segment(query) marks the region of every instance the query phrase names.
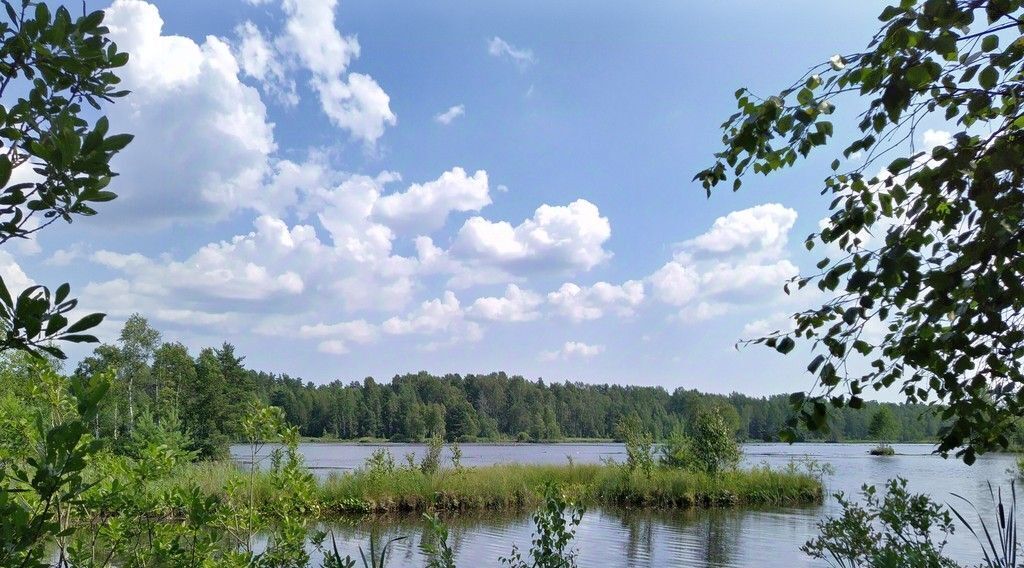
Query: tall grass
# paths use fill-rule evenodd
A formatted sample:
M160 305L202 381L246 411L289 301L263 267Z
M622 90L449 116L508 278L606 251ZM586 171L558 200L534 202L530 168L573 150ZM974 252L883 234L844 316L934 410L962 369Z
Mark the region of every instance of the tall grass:
M762 468L721 472L713 475L666 468L656 468L648 475L642 472L630 472L618 465L588 464L549 465L506 464L481 467L439 470L430 475L413 468L399 468L385 472L360 471L333 475L318 483L316 498L326 516L359 513L415 513L431 511L518 510L535 507L543 501L544 486L554 484L575 502L585 505L661 508L723 507L747 505L794 505L820 503L824 495L822 483L813 476L803 473ZM229 482L241 474L231 463L197 464L183 472L175 483L194 481L205 494L218 495ZM257 502L270 502L276 490L257 473L254 486L254 497Z

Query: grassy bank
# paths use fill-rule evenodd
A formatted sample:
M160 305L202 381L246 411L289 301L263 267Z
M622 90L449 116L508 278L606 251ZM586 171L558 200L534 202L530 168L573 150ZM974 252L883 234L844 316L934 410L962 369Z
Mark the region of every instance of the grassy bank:
M682 508L732 506L787 506L820 503L824 495L822 484L815 477L801 473L760 468L709 475L674 469L655 468L649 477L638 472L630 473L616 465L532 465L510 464L459 469L445 469L429 476L413 469L400 468L390 472L357 472L334 475L317 483L315 499L325 517L365 513L410 513L430 511L515 510L534 507L541 502L544 484L555 483L572 499L585 505L662 508ZM227 463L193 465L179 478L195 481L206 494L218 495L232 479L247 478L248 474ZM257 502L269 502L275 498L275 489L258 473L253 480Z

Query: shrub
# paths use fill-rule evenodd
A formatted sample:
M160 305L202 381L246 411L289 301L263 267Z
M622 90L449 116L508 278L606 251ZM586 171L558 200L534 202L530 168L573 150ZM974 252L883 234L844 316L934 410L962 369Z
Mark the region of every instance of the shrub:
M428 440L424 455L421 460L420 465L420 471L426 475L432 475L438 472L440 468L440 459L443 446L443 440L439 437L433 437Z
M901 477L887 482L885 494L880 496L874 486L863 485L861 492L864 504L852 503L842 492L836 495L843 512L838 518L829 518L818 524L820 535L801 546L801 550L814 558L826 560L840 566L908 566L938 568L954 568L956 564L941 554L953 526L951 516L943 506L933 502L926 494L910 494L906 489L907 481Z
M711 474L715 474L721 471L735 469L739 462L742 454L739 446L730 428L717 408L710 408L699 411L695 419L693 427L692 449L694 469Z
M693 447L693 443L690 437L686 435L681 426L676 426L661 447L659 462L665 467L685 469L690 467L694 464Z
M654 459L652 451L653 447L653 441L648 433L644 429L638 415L632 414L621 420L617 426L617 434L625 443L627 455L626 467L631 472L639 470L649 478L653 469Z
M395 470L395 462L391 453L386 448L378 448L365 460L364 467L367 473L373 476L382 476L392 474Z
M891 456L895 455L895 451L891 445L884 443L880 443L880 444L868 451L870 455L879 456Z
M513 546L510 556L500 558L501 562L511 568L574 568L576 564L577 551L571 546L575 536L576 529L582 520L584 509L568 501L552 483L545 486L545 502L533 517L536 529L529 556L533 562L526 562L517 547Z

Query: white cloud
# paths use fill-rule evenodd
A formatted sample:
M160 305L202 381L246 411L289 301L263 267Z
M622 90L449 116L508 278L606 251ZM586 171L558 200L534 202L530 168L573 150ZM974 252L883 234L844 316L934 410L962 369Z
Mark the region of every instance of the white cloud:
M521 70L536 62L532 50L518 48L503 39L499 37L495 36L488 43L488 53L492 56L500 58L507 58L516 64Z
M465 106L462 104L452 106L445 111L436 115L435 116L435 121L443 125L449 125L457 118L465 115Z
M423 233L441 228L450 212L478 211L492 202L489 193L487 172L479 170L470 177L461 167L456 167L440 176L437 180L421 184L413 184L406 191L383 196L376 201L373 208L373 216L393 228Z
M741 339L752 339L765 336L776 331L790 331L793 327L793 320L791 315L783 312L777 312L768 317L759 319L746 323L742 329L741 334Z
M950 146L952 143L952 135L950 132L941 130L927 129L923 134L922 140L925 150L929 152L937 146Z
M654 273L649 278L656 298L665 303L677 306L685 305L698 295L700 284L700 276L695 267L676 261L671 261Z
M542 296L528 290L524 290L513 284L509 284L503 297L483 297L476 299L467 312L472 317L484 320L507 322L522 322L536 320L540 315L538 308L543 302Z
M241 69L247 75L259 81L264 88L286 106L295 106L299 101L299 97L294 79L288 78L285 65L275 46L266 38L258 27L249 20L236 27L236 35L238 36L237 55Z
M184 261L155 261L139 254L122 254L101 250L92 255L93 261L133 276L139 289L160 297L176 290L201 298L216 298L228 300L257 301L276 297L300 294L306 288L302 276L288 265L312 265L328 252L318 240L312 227L300 225L290 229L282 220L262 215L255 222L255 231L243 236L236 236L232 240L208 244Z
M0 275L12 297L15 297L23 291L31 286L36 284L24 271L13 256L7 251L0 250Z
M118 46L132 56L121 74L122 86L133 93L109 109L112 131L129 131L137 137L115 160L114 169L122 174L111 186L121 197L103 209L107 220L130 220L134 224L146 224L154 220L189 220L219 217L258 198L263 177L268 171L269 157L276 149L272 125L257 91L239 81L239 64L227 43L209 35L201 45L186 37L162 34L163 22L155 5L137 0L116 0L108 10L105 22Z
M798 274L798 269L787 257L786 244L797 217L796 211L777 204L764 204L730 213L717 219L708 231L683 243L681 252L647 278L653 289L653 296L661 302L679 308L678 317L685 321L700 321L722 316L743 305L770 304L780 301L784 283Z
M607 311L612 311L621 316L630 316L643 301L645 296L643 283L638 281L628 281L619 286L603 282L599 282L589 287L582 287L573 283L565 283L556 291L548 294L548 300L560 314L574 321L594 320L603 317Z
M592 358L604 352L606 348L602 345L594 345L573 341L567 341L559 350L542 352L540 358L544 361L551 361L560 359L564 360L574 358Z
M611 236L609 220L601 216L597 206L582 198L564 206L541 205L532 217L515 226L505 221L490 221L479 216L470 218L460 229L450 252L453 257L466 263L472 268L492 268L513 275L542 271L565 272L590 269L610 258L611 254L602 247Z
M319 351L331 354L344 354L349 352L349 347L351 343L367 344L376 341L379 336L378 327L361 319L332 324L317 323L313 325L303 324L299 330L299 335L304 338L310 338L321 339L317 346Z
M355 36L343 36L335 26L336 0L282 0L282 8L287 17L284 34L275 41L278 49L291 55L312 74L311 85L318 93L323 111L336 126L349 130L354 137L372 146L383 135L385 127L396 124L397 118L390 108L390 98L371 76L360 73L346 73L350 62L359 56L360 46Z
M445 291L442 297L423 302L420 307L405 317L393 317L383 322L381 329L386 333L392 335L443 335L444 339L421 345L423 349L431 350L465 341L477 341L483 337L483 329L478 323L466 320L465 313L453 292Z
M717 254L734 253L753 253L774 256L779 254L785 247L789 233L798 217L796 211L776 203L769 203L733 212L718 218L707 232L685 243L684 247L690 247L700 252Z

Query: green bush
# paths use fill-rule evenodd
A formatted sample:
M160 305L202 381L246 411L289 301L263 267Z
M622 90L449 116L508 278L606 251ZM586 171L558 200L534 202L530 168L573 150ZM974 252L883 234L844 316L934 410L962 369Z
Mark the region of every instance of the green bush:
M925 494L910 494L906 488L907 480L900 478L887 481L885 494L880 495L874 486L864 485L861 491L864 504L854 503L841 493L836 495L843 512L839 517L831 517L819 523L819 536L807 542L801 549L811 557L828 561L839 566L908 566L934 568L954 568L957 564L942 556L942 551L953 528L952 519L945 507L934 502Z
M732 431L717 408L713 407L700 410L694 421L691 449L693 457L694 469L711 474L715 474L721 471L735 469L743 455Z
M693 451L693 443L690 437L686 435L682 427L677 425L663 443L660 450L659 463L665 467L681 469L691 468L695 462Z

